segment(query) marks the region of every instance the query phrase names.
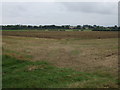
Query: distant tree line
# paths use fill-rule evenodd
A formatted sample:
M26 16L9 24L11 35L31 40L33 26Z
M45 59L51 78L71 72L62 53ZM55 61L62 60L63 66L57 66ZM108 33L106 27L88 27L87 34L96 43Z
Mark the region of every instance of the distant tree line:
M75 26L65 25L60 26L52 25L46 25L42 26L42 25L37 26L27 25L1 25L0 27L2 27L2 30L46 30L46 29L50 31L54 30L57 31L65 31L67 29L72 29L74 31L82 31L86 30L99 31L119 31L120 30L120 26L119 28L117 25L111 27L107 27L94 25L82 25L84 26L79 25Z

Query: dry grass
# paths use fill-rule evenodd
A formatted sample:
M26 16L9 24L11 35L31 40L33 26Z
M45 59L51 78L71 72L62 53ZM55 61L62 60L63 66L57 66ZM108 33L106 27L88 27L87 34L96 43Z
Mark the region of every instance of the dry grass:
M118 76L118 43L117 32L58 32L40 32L36 31L24 32L24 31L21 33L13 31L11 31L3 32L3 42L2 40L3 53L17 58L18 59L25 60L29 60L34 61L31 63L37 63L34 65L35 64L28 65L25 69L31 73L40 69L39 71L43 70L45 69L47 65L36 65L38 62L35 61L46 61L58 67L60 68L58 69L65 68L71 68L77 71L84 72L89 75L85 75L85 80L81 82L81 77L82 79L84 75L80 74L72 74L68 75L64 78L62 80L63 82L68 76L71 80L71 77L79 77L78 80L73 82L69 83L67 87L72 88L85 88L83 87L90 88L116 88L118 87L117 82ZM44 84L44 80L42 80L41 86L42 85ZM54 73L52 73L52 78L54 75ZM102 39L98 39L99 36ZM38 77L38 72L37 74L37 79ZM95 76L91 76L91 74L93 75ZM47 38L42 38L45 37ZM29 76L25 77L26 78ZM60 80L61 81L61 77Z
M116 31L117 32L113 31L114 32L110 31L112 32L104 31L84 31L86 32L82 31L72 31L68 32L62 31L45 31L47 32L43 31L35 31L31 30L33 31L2 31L3 36L4 35L5 35L9 36L7 35L12 36L10 35L15 36L20 36L31 37L46 38L53 38L57 39L70 38L77 38L86 39L84 38L89 39L98 39L103 38L101 39L106 38L117 38L118 36L118 32Z
M43 38L27 37L23 37L7 36L3 36L3 52L4 54L8 54L17 57L20 59L28 59L28 60L32 59L32 61L47 61L59 67L63 67L72 68L75 70L87 72L102 71L108 72L114 74L112 75L117 75L118 63L118 40L117 38L105 39L59 39L49 39ZM26 56L25 55L31 56L33 57L26 58ZM19 57L21 56L22 58Z
M103 79L99 78L101 79L95 79L84 81L81 83L82 82L77 82L69 85L69 88L85 88L83 87L90 88L117 88L118 87L116 83L109 81L106 79L105 78ZM103 83L103 81L104 81L104 82Z

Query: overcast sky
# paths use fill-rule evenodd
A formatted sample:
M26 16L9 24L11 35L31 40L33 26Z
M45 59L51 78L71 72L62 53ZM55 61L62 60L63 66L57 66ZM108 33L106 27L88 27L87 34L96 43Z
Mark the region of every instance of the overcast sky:
M118 23L118 3L116 2L37 2L16 2L5 2L3 3L2 4L2 20L3 18L2 24L22 24L39 25L46 25L50 24L59 25L82 25L86 24L93 25L99 25L110 26L117 25Z

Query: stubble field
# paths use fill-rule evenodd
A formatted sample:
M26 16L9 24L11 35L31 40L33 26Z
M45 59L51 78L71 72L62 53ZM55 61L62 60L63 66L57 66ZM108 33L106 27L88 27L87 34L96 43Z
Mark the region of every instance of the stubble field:
M38 65L34 64L27 65L28 68L29 67L27 72L23 76L12 77L10 72L4 65L3 70L3 74L4 72L3 79L3 86L6 87L15 87L15 85L13 84L17 84L16 87L22 87L21 82L27 83L24 80L19 83L19 79L18 79L18 83L9 84L12 80L11 78L19 78L28 77L26 76L29 72L33 72L30 78L33 83L33 86L30 85L32 84L27 84L27 88L28 87L44 87L46 86L43 84L47 84L49 85L45 87L55 87L80 88L93 88L117 88L118 86L118 80L117 82L118 76L118 36L118 32L90 32L92 31L86 32L50 32L28 31L3 31L2 42L3 55L7 56L6 55L22 61L34 63L39 62L45 62L50 64L48 64L42 65L43 70L48 70L48 72L53 74L50 76L53 77L57 72L58 73L60 74L56 75L57 79L54 78L51 79L47 77L44 79L39 78L38 81L40 80L42 81L40 82L35 82L32 78L32 77L36 79L41 75L41 73L37 74L42 69L38 68ZM12 72L15 73L22 69L24 69L21 73L27 69L22 67L16 68L11 69L11 65L9 69L14 71ZM50 65L55 67L53 68L58 68L55 74L51 72L54 69L47 69L43 67L49 66ZM61 83L60 84L61 80L65 81L67 83ZM63 72L61 70L59 71L58 69L63 69ZM73 73L73 72L77 72L77 74ZM78 74L79 73L83 72L82 73L84 74ZM45 82L44 82L45 80L49 80ZM69 70L64 72L67 69ZM45 75L42 72L43 76ZM4 64L4 60L3 58L3 62ZM36 74L36 70L38 71ZM33 75L37 75L36 77Z

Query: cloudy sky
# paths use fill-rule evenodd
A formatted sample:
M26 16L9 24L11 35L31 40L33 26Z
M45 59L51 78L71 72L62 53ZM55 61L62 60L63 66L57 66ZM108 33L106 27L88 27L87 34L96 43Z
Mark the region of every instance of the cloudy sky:
M110 26L117 25L118 23L118 3L116 2L22 2L5 2L3 3L2 4L2 24L22 24L39 25L47 25L51 24L58 25L82 25L86 24L93 25L95 24L96 25Z

